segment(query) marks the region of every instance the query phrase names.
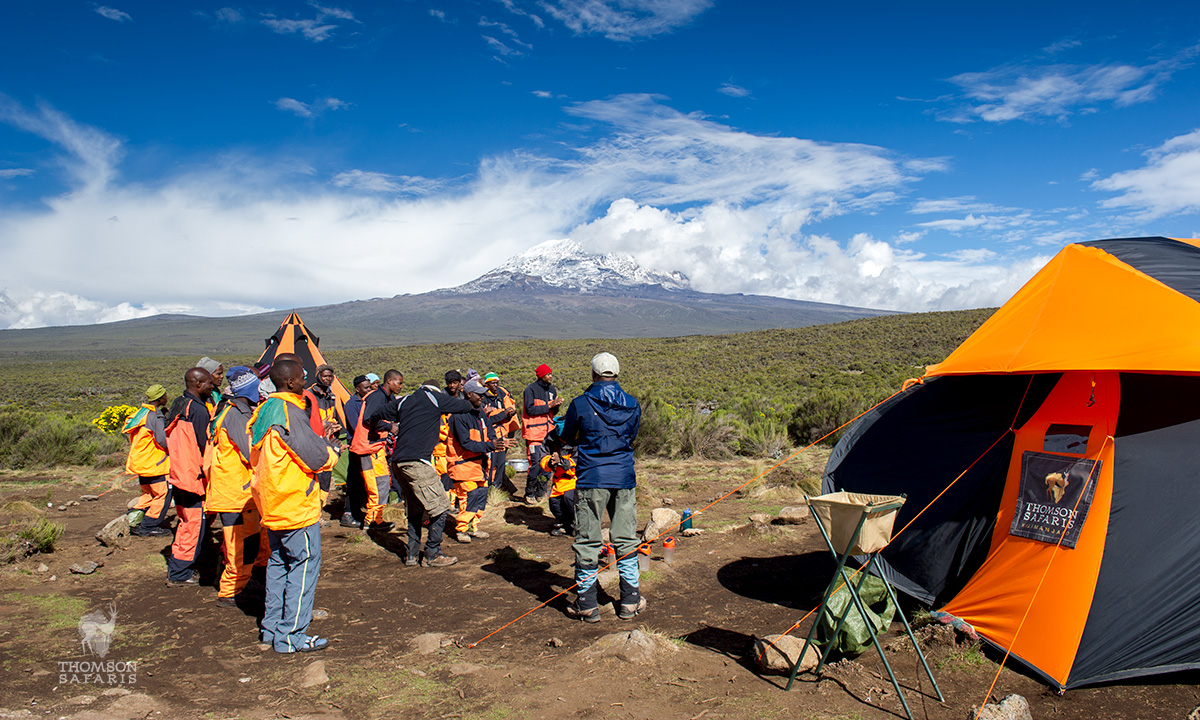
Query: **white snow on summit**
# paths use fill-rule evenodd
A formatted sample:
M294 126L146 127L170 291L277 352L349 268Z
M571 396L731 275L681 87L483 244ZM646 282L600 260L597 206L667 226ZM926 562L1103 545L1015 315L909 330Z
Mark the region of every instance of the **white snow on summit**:
M531 277L540 278L542 282L555 287L576 289L583 292L599 289L615 289L646 285L659 285L668 290L687 290L690 286L687 276L678 272L665 272L643 268L637 264L631 256L610 253L601 255L586 253L575 241L561 239L544 242L512 257L502 265L471 282L442 291L459 294L484 292Z

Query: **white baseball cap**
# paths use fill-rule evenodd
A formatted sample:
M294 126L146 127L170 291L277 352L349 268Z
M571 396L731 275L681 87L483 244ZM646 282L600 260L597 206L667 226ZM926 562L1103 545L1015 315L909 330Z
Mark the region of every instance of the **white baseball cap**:
M605 377L615 377L619 375L620 367L617 358L608 352L602 352L595 355L591 361L591 369L594 374Z

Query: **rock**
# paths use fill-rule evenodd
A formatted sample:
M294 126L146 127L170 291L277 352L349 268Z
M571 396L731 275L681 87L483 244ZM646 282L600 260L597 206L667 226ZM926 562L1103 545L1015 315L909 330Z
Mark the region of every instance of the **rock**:
M48 581L56 581L56 575L51 575L48 579Z
M700 528L691 528L682 530L680 534L684 537L695 537L705 532L705 530Z
M310 663L305 666L301 674L299 685L302 688L309 688L323 685L329 682L324 660L319 660Z
M64 702L71 704L78 705L89 705L96 701L97 697L90 695L80 695L68 699Z
M771 635L755 640L752 651L753 659L764 673L790 674L792 669L804 646L804 640L788 635ZM816 645L810 645L800 666L800 673L816 666L820 659L820 654Z
M95 501L99 499L99 495L89 494L85 494L80 496L80 500L87 501Z
M614 657L633 664L647 664L660 655L677 653L680 648L664 638L647 634L639 629L616 633L602 637L591 646L580 653L589 658Z
M72 720L112 720L112 718L143 718L159 714L159 717L181 717L182 713L170 712L169 706L155 699L141 693L130 693L119 698L106 708L94 710L87 710L72 716Z
M549 646L557 648L565 646L565 642L559 638L555 637L550 639L547 643Z
M410 646L418 653L424 655L431 654L439 651L446 637L443 633L426 633L417 636L410 640Z
M68 507L78 506L80 503L77 501L73 500L66 503L67 508Z
M662 498L661 502L663 506L668 507L673 505L674 503L673 499L669 498Z
M676 530L681 521L681 516L678 511L665 507L655 509L651 511L650 519L642 533L643 540L647 542L652 541L660 536Z
M1022 695L1012 694L1003 699L1000 703L985 704L981 710L972 710L968 716L970 720L1033 720L1027 700Z
M458 676L472 674L476 673L485 669L485 666L471 663L454 663L448 666L449 673L453 676Z
M40 573L44 573L49 571L49 567L44 563L40 563L36 569Z
M129 522L127 516L122 514L111 521L95 536L97 540L107 547L125 547L128 541L129 535Z
M793 507L783 507L780 511L776 519L777 524L786 524L795 525L802 524L808 521L810 517L810 509L806 506L797 506Z
M123 687L113 687L105 690L100 694L104 696L115 697L128 695L132 692L128 689Z
M619 582L619 576L618 572L614 567L606 570L602 570L598 573L597 580L601 587L608 588L616 586Z
M70 573L87 575L94 573L100 566L99 564L93 561L84 561L86 562L73 564L69 568Z
M749 515L750 522L757 524L766 524L771 522L771 516L767 513L757 513Z
M330 618L330 613L327 609L323 608L314 608L312 615L312 620L324 620Z

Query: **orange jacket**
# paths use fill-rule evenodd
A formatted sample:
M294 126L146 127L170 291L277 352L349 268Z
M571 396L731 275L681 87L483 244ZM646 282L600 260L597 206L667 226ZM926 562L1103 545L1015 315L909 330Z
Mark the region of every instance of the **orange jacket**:
M558 497L576 488L576 464L569 454L560 451L560 462L556 464L552 460L553 455L547 455L542 458L540 465L542 469L553 474L553 484L550 497Z
M557 397L557 390L554 385L544 386L540 380L527 386L524 392L522 407L522 437L529 443L541 443L554 424L554 417L558 412L557 408L551 409L548 404Z
M440 421L438 432L439 432L438 442L434 447L431 456L432 464L436 472L440 475L447 474L449 469L448 455L449 449L448 447L451 435L449 425L450 415L442 415Z
M206 404L186 390L181 397L177 398L171 409L171 417L166 429L168 452L171 458L169 477L171 483L175 488L199 495L204 495L206 485L203 464L203 456L207 443L207 435L210 416Z
M478 485L486 483L490 461L490 453L494 451L495 432L489 420L480 412L455 414L450 420L450 429L446 446L446 460L450 477L456 483L472 482Z
M516 404L511 394L504 387L500 387L494 396L490 391L484 398L487 408L487 414L493 418L493 423L498 435L507 436L521 429L520 414L515 412L508 420L500 421L496 418L509 410L516 411Z
M248 401L239 397L230 397L218 411L217 419L213 423L208 447L205 454L205 469L208 485L205 502L205 510L213 512L242 512L252 500L250 489L251 485L252 469L247 428L252 411Z
M277 391L257 407L249 422L251 464L254 468L251 484L252 495L260 511L263 525L272 530L291 530L306 527L320 521L322 500L316 474L333 468L339 457L320 435L313 432L303 398L295 394Z
M368 422L386 402L386 395L382 389L376 388L362 398L362 408L359 414L358 423L351 431L350 451L359 455L371 455L385 448L387 436L381 437L371 431Z
M130 446L126 467L126 473L143 477L163 476L169 474L170 462L167 452L167 443L163 418L155 405L143 404L135 414L128 419L122 430L129 438Z

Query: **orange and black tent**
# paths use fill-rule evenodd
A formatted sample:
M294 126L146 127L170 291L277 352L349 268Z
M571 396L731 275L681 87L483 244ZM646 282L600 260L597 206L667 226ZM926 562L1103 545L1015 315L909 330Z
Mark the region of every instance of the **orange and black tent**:
M922 379L864 416L837 445L826 468L822 489L908 495L895 526L901 529L883 552L884 572L902 590L970 624L986 640L1016 657L1059 688L1200 667L1200 412L1200 241L1157 238L1101 240L1068 245L942 363L928 367Z
M265 363L272 363L278 354L293 353L299 356L310 380L316 378L316 368L327 363L319 351L319 338L311 333L297 314L293 312L288 315L274 334L265 340L266 347L256 364L256 368ZM338 398L344 403L351 396L338 378L334 380L333 389Z

